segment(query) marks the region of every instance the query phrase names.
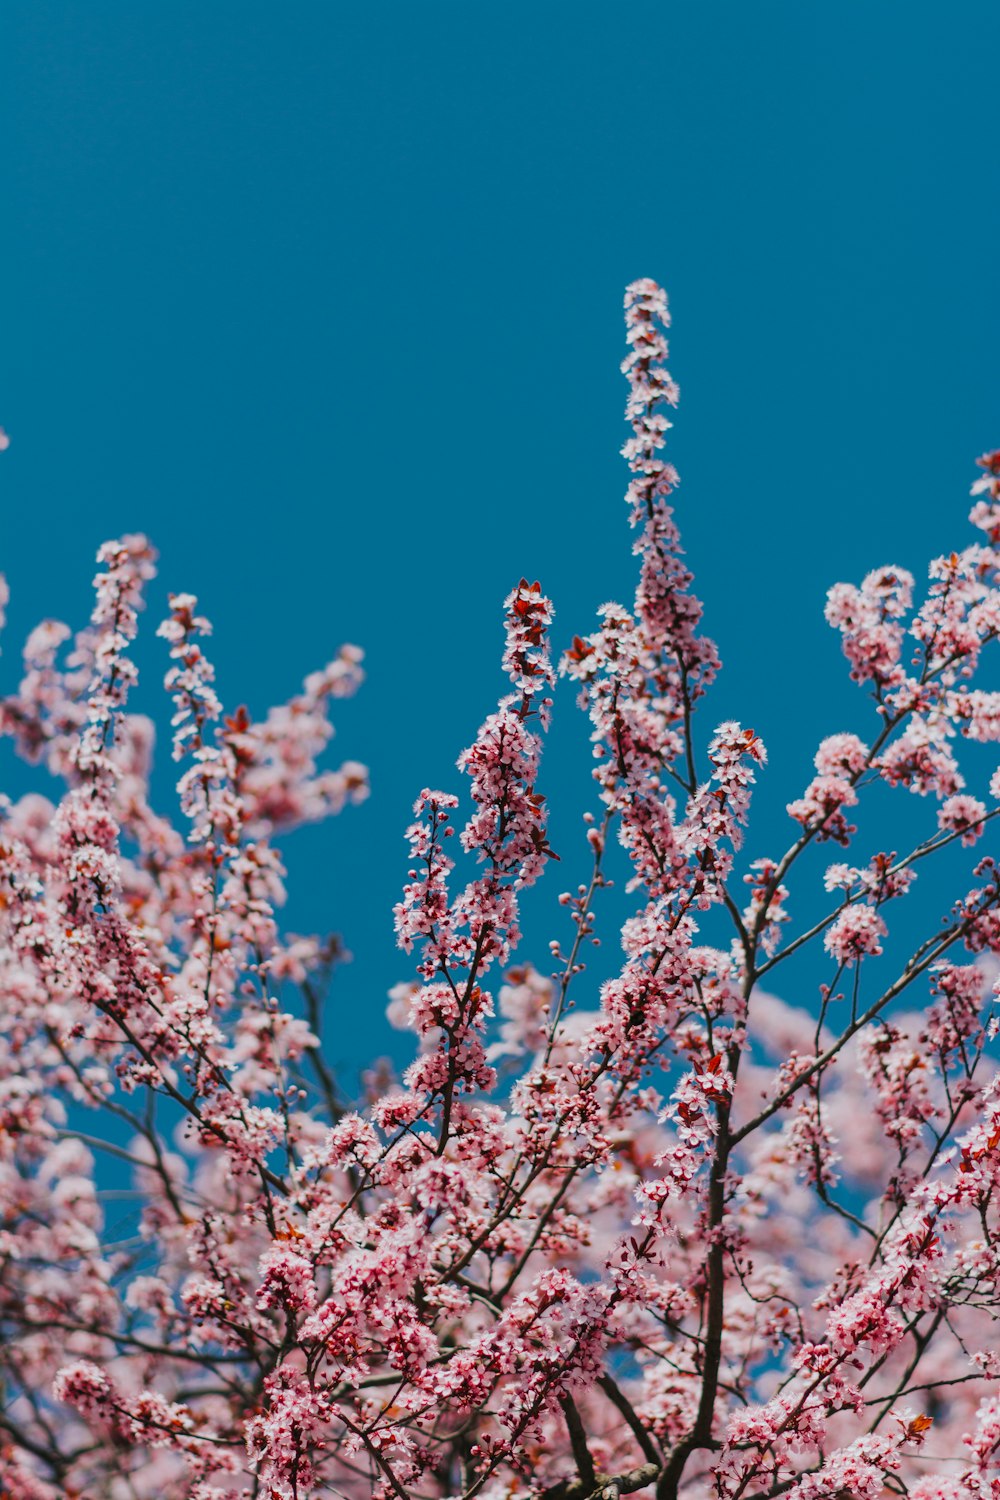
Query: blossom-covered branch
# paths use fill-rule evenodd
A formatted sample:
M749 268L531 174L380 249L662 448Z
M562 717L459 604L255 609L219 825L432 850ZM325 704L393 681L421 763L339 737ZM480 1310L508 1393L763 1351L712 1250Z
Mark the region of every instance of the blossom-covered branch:
M631 606L610 602L561 655L591 733L595 791L580 851L561 849L565 889L544 907L552 866L541 745L558 697L551 600L523 577L505 601L504 694L458 762L460 784L418 794L396 927L402 973L389 1007L411 1050L400 1078L379 1062L351 1102L322 1051L323 984L338 942L283 934L284 868L274 839L368 795L364 766L324 767L330 704L361 684L361 652L349 646L262 719L220 704L197 599L173 594L164 624L174 755L181 769L177 819L151 805L152 723L130 710L133 643L156 557L142 536L102 547L93 618L81 632L46 620L28 638L20 684L0 702L0 728L22 757L64 783L54 801L32 791L0 807L0 1488L14 1500L312 1500L606 1500L625 1495L712 1500L908 1495L914 1500L980 1500L1000 1494L1000 1084L992 1009L1000 950L1000 868L990 850L1000 812L1000 697L986 675L1000 632L1000 452L981 458L971 518L978 539L931 561L923 597L909 571L891 564L829 591L826 612L868 706L822 739L805 783L788 789L788 847L760 849L751 818L754 782L770 773L762 737L745 723L702 721L721 659L706 635L672 507L679 477L662 455L678 390L666 368L667 297L648 279L626 290L628 504L639 574ZM602 890L623 872L629 902L618 963L596 982L586 960L601 933ZM555 921L546 958L521 952L526 900ZM911 893L931 877L937 918L921 922Z

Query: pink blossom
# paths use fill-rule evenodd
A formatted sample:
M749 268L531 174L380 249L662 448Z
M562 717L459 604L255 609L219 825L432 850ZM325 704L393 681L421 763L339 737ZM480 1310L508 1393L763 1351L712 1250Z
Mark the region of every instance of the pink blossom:
M872 906L866 903L846 906L825 934L824 943L827 952L840 964L851 964L867 955L877 955L882 952L881 941L887 930L883 920Z
M820 775L811 782L802 798L788 804L787 811L791 817L811 831L815 830L819 839L832 839L846 846L856 829L846 821L841 808L857 805L858 798L850 781L834 775Z
M362 652L348 645L260 718L223 704L209 652L211 624L192 594L173 594L163 626L180 806L160 813L150 787L156 726L133 709L134 643L156 559L143 536L102 547L91 619L80 631L46 620L30 634L18 680L0 701L0 732L54 787L0 801L0 1492L16 1500L129 1495L134 1500L297 1500L329 1494L348 1500L517 1500L647 1494L735 1499L909 1493L917 1500L995 1500L1000 1442L993 1329L1000 1314L999 864L968 852L1000 804L1000 771L985 802L964 791L978 742L997 739L998 697L985 675L1000 632L1000 458L981 459L972 545L931 559L924 591L895 566L832 589L826 607L872 718L821 740L808 786L775 789L795 823L786 849L759 853L751 795L777 775L755 730L702 710L721 663L703 627L673 508L679 478L663 452L679 390L666 369L667 298L644 279L626 291L629 505L639 575L629 607L607 602L561 657L588 723L595 788L579 847L564 848L545 963L522 933L522 904L553 863L541 745L558 697L549 649L554 608L538 584L522 577L505 599L504 691L459 759L455 787L417 796L395 929L403 966L389 1000L408 1055L371 1061L358 1084L336 1070L352 1018L326 986L343 942L283 932L283 834L366 799L368 772L353 758L329 768L330 709L362 684ZM372 866L362 813L341 853L350 874ZM605 887L622 878L630 903L609 944ZM931 905L910 899L888 943L884 907L908 895L919 873ZM863 851L829 865L811 849L832 840ZM589 969L600 939L619 957Z
M983 803L973 797L966 795L956 795L947 799L940 807L938 813L938 824L941 830L961 831L963 845L970 846L974 845L984 832L983 820L987 810Z

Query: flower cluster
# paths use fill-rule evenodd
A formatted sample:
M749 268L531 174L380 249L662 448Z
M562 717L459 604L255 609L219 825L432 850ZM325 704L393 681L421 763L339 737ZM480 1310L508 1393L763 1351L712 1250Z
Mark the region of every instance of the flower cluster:
M994 1500L999 1493L1000 1075L996 1061L1000 868L986 848L1000 805L1000 769L982 769L1000 735L1000 694L978 683L1000 636L1000 453L985 455L974 490L975 543L932 560L925 592L898 566L831 589L827 609L872 718L822 739L783 853L752 848L751 791L770 772L761 736L731 719L702 729L700 714L721 663L702 626L672 507L678 476L662 452L679 392L666 368L668 311L662 288L644 279L626 290L629 504L639 576L630 608L609 602L561 656L590 724L596 798L545 961L520 955L523 904L553 862L540 760L556 692L552 606L539 584L522 577L505 603L505 693L458 762L461 788L421 791L409 831L409 872L394 918L403 971L390 993L390 1017L412 1042L402 1076L378 1059L351 1100L324 1049L325 982L340 944L281 932L285 872L275 838L366 798L368 772L354 760L327 768L331 705L361 685L361 651L347 645L292 698L258 717L222 706L208 650L211 627L192 594L173 594L162 626L180 790L176 817L152 805L152 723L131 711L132 647L156 558L138 535L102 547L93 616L80 632L47 620L29 636L19 685L0 701L0 735L63 786L0 802L0 1491L13 1500L407 1500L808 1499L909 1494L916 1500ZM622 869L630 899L618 961L590 977L604 889ZM960 883L921 927L910 890ZM812 845L851 849L827 865Z

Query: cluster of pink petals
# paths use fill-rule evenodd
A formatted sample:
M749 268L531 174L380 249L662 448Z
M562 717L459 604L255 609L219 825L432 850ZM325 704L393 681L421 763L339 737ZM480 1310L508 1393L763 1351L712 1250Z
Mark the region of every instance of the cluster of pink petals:
M762 856L752 845L751 795L769 771L761 736L731 718L703 732L698 715L719 668L671 509L679 478L662 453L679 392L666 367L668 308L662 288L644 279L626 290L629 504L639 576L631 607L608 602L561 656L590 724L596 804L556 910L561 924L544 960L520 958L522 907L551 864L542 747L553 704L552 603L524 577L505 600L505 692L457 763L463 789L422 790L408 831L409 871L394 917L404 971L390 993L390 1018L413 1042L403 1074L376 1059L355 1101L334 1074L327 981L339 944L281 932L284 872L275 837L367 796L363 766L327 767L331 706L362 683L361 652L349 645L262 718L221 704L208 647L211 627L192 594L173 595L162 627L179 784L177 817L157 811L150 787L154 725L132 711L133 643L156 560L143 536L102 547L93 616L81 632L47 620L28 637L18 686L0 701L0 730L24 760L64 783L52 801L35 790L0 806L0 1494L17 1500L434 1500L875 1499L996 1500L1000 1492L1000 1087L993 1008L1000 955L1000 866L985 850L1000 807L1000 770L982 766L1000 735L1000 697L984 674L1000 633L1000 453L985 455L974 491L975 544L932 560L925 593L897 566L832 589L826 607L872 717L821 740L786 850ZM632 893L617 960L592 979L588 966L612 878ZM911 889L938 891L965 869L920 921ZM830 841L853 849L832 865L810 851Z

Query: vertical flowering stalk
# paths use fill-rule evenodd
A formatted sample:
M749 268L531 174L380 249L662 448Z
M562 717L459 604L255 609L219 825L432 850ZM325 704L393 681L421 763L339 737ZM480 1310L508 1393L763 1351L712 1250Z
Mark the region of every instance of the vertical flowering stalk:
M163 980L143 938L131 927L123 900L118 820L115 815L115 790L122 770L115 738L137 670L126 652L135 635L144 584L154 575L155 555L144 537L137 535L104 545L97 556L105 569L95 577L96 603L91 619L93 674L87 697L87 718L71 761L75 783L64 797L54 821L61 884L59 897L65 940L72 952L71 971L77 975L77 993L92 1014L86 1026L93 1042L142 1045L153 1027Z
M282 865L266 837L247 839L242 776L260 762L244 738L246 727L241 716L216 730L222 709L214 689L214 671L199 642L212 630L192 595L171 595L171 614L158 631L170 644L173 665L165 682L174 699L174 758L192 760L179 783L181 806L191 822L192 865L189 952L178 978L174 1020L190 1058L185 1069L194 1092L205 1100L193 1117L205 1142L223 1142L233 1174L257 1176L265 1193L263 1212L270 1225L275 1221L270 1189L279 1185L265 1162L280 1139L289 1160L294 1154L292 1111L299 1100L299 1087L288 1082L277 1036L288 1031L292 1018L282 1013L269 982L278 944L274 907L283 900ZM215 1018L238 1001L239 1011L232 1046L227 1048ZM268 1090L278 1108L252 1103L254 1094ZM316 1042L307 1031L302 1041Z
M540 737L528 726L533 718L546 725L551 700L545 694L554 682L546 638L553 612L539 585L522 580L506 601L506 640L503 663L516 691L504 698L457 764L468 776L475 809L460 834L462 849L486 868L450 900L447 881L454 863L444 852L444 841L451 836L450 815L456 799L425 790L414 808L419 820L407 831L415 866L396 912L397 941L406 953L419 943L424 952L419 971L426 982L411 1001L412 1024L421 1036L438 1038L438 1044L409 1069L407 1081L422 1114L438 1097L443 1102L439 1151L445 1148L456 1091L492 1087L496 1073L487 1063L481 1037L493 1003L479 983L494 962L504 962L520 938L517 896L537 880L552 853L545 835L544 799L535 791L541 747Z
M664 364L667 354L666 332L670 322L665 292L654 282L646 278L630 284L624 297L628 352L622 366L630 387L626 414L634 433L623 449L633 475L627 495L631 524L640 531L632 549L642 559L634 609L645 646L655 659L654 682L668 712L683 720L690 755L690 711L718 672L720 663L714 643L697 635L703 607L690 590L692 575L682 560L679 537L669 500L679 481L675 468L658 456L670 424L661 408L676 406L680 393Z

